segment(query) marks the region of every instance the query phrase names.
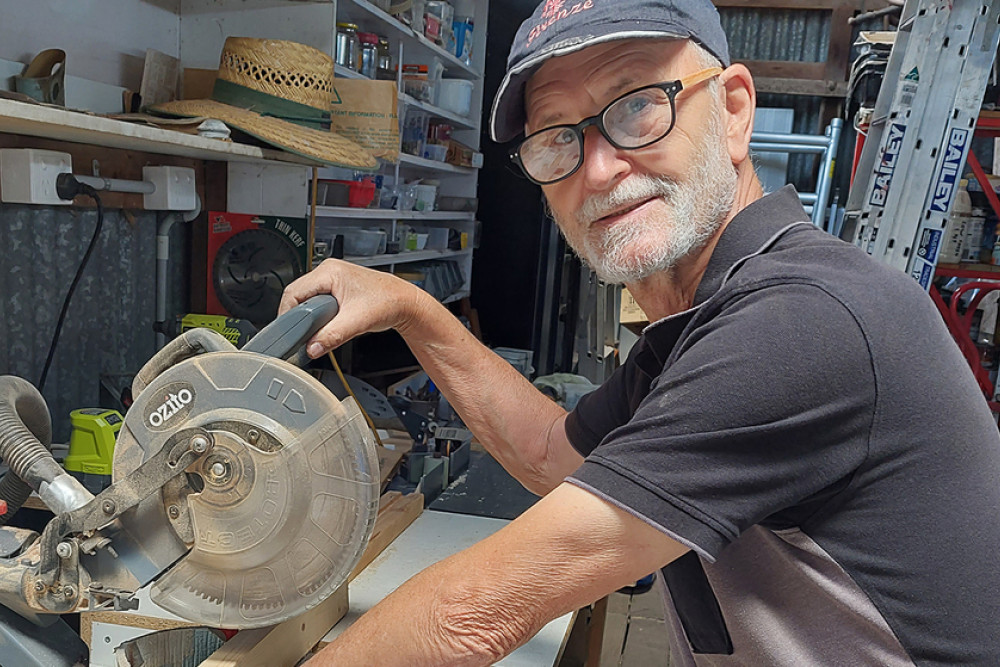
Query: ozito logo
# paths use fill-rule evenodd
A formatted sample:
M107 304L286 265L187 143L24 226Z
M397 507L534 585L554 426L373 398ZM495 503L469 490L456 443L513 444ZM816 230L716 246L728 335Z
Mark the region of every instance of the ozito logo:
M933 193L933 199L931 205L932 210L942 213L947 213L951 206L959 174L964 161L965 148L970 133L967 129L953 128L949 135L940 172Z
M195 396L192 386L186 383L173 383L161 389L154 400L145 410L145 422L150 429L161 430L168 428L174 422L190 413Z
M875 170L874 186L870 200L871 205L884 207L886 202L889 189L894 171L897 164L901 147L906 129L904 125L893 123L888 126L888 136L883 154Z

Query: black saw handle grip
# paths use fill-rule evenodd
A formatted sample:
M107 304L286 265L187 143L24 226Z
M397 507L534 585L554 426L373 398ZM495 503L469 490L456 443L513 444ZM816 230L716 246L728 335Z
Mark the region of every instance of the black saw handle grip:
M339 311L339 304L335 297L328 295L318 295L312 297L278 317L255 335L242 349L286 360L298 366L302 366L310 360L303 346L324 326L334 318Z

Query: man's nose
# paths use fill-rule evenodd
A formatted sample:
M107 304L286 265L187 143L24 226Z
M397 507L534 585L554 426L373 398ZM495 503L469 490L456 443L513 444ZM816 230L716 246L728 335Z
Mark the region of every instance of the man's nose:
M631 168L629 161L623 158L623 152L611 144L601 133L598 128L591 126L584 131L583 149L584 159L581 169L587 188L597 191L603 191L609 189L626 175Z

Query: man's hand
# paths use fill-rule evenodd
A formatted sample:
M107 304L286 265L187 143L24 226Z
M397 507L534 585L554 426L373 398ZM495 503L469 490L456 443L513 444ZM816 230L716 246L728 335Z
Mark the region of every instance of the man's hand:
M279 307L279 314L318 294L331 294L338 299L340 309L338 315L315 335L306 349L310 357L316 358L361 334L392 329L403 330L428 300L437 305L429 295L415 286L391 274L362 267L340 260L328 259L286 288Z

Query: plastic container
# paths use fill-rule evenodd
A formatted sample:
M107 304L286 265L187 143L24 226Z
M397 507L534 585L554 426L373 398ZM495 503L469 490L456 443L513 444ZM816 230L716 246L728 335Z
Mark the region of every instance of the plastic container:
M361 32L358 36L360 43L360 49L359 72L363 75L371 79L375 79L378 65L378 37L375 33Z
M373 230L357 228L344 228L342 232L344 239L344 252L345 256L371 256L377 254L380 246L384 247L386 233L381 230Z
M423 152L423 158L443 162L444 162L447 156L448 148L447 146L439 144L425 144Z
M421 211L434 211L437 189L437 185L416 184L413 186L416 194L415 201L414 210Z
M470 113L473 88L473 81L459 79L442 79L437 84L437 106L462 116L466 116Z
M366 208L370 206L374 199L376 188L375 182L369 181L351 181L331 179L324 179L320 182L326 186L326 195L322 202L325 206L333 206L361 208Z
M957 263L961 261L966 228L968 220L971 216L972 209L971 198L966 188L968 183L963 179L957 192L954 204L943 233L943 240L938 261L945 263Z
M428 238L426 244L426 249L441 250L447 249L448 244L449 232L449 228L428 228Z
M509 363L525 377L529 377L535 371L532 365L533 357L533 351L522 349L503 347L498 347L493 349L494 352Z

